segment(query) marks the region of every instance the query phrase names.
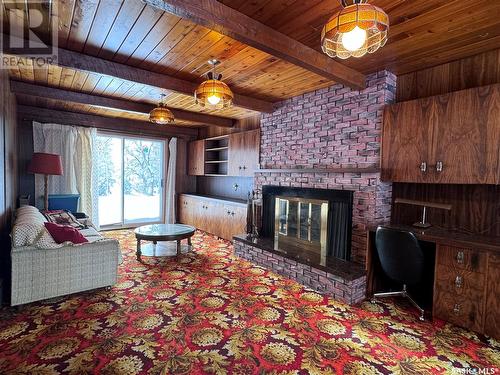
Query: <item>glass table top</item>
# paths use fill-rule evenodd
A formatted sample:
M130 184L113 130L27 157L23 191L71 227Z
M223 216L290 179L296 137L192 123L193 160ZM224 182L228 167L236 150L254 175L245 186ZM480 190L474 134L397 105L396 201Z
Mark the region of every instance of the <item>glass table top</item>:
M195 228L191 226L182 224L153 224L151 225L147 225L136 228L134 232L139 235L156 236L171 236L182 235L190 233L195 231Z

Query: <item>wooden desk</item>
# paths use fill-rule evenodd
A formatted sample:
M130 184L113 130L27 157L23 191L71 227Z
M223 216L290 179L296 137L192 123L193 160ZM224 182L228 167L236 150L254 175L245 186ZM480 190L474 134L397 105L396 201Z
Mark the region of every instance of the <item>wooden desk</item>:
M470 234L433 227L424 230L409 226L388 225L388 227L408 230L414 233L419 240L435 245L432 316L500 339L500 238ZM367 294L369 298L383 287L381 271L375 244L375 234L376 226L368 229L367 254Z

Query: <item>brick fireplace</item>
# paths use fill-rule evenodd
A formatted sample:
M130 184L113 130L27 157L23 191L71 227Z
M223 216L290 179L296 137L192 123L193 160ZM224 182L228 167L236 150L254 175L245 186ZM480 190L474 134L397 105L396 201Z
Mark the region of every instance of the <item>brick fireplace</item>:
M274 241L265 235L255 238L244 236L234 236L235 254L242 257L347 303L356 303L365 298L366 277L363 265L366 260L366 229L370 224L390 221L391 193L391 184L380 181L380 149L383 106L394 101L396 78L391 72L382 71L367 76L367 87L361 91L356 91L338 84L280 102L273 113L262 115L261 126L260 171L255 174L254 186L261 199L263 187L275 186L295 188L324 189L339 191L348 190L352 192L352 224L350 254L350 260L333 257L325 264L297 253L297 249L287 248L283 249L277 248Z
M391 184L380 181L380 143L383 106L394 101L396 77L388 71L382 71L367 76L367 87L360 92L338 84L280 102L273 113L263 114L261 122L261 143L260 160L262 172L258 172L255 177L255 189L260 193L263 185L272 185L313 188L350 190L354 192L353 206L351 260L364 265L366 252L366 228L371 224L390 220Z

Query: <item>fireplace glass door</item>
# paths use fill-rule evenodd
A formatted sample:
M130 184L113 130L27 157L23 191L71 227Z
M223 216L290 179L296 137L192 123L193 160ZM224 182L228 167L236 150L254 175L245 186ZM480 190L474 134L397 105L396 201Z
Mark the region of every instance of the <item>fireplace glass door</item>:
M283 248L288 250L292 248L303 255L319 261L319 263L324 265L326 261L327 231L328 201L293 197L277 196L275 203L275 231L274 246L276 250Z

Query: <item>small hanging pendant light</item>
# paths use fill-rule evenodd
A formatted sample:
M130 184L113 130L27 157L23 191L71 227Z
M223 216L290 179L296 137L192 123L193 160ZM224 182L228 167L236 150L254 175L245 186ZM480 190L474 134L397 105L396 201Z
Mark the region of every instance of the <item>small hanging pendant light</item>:
M367 53L372 53L384 46L387 40L387 35L389 27L389 19L386 13L380 8L373 5L367 4L367 0L341 0L343 9L336 13L331 17L323 28L321 36L321 44L323 52L332 57L338 57L342 59L346 59L352 56L357 57L363 56Z
M161 125L169 124L173 123L175 119L173 113L167 108L165 106L163 102L166 95L161 93L161 99L158 106L152 110L149 114L149 118L150 122Z
M230 107L234 96L231 90L225 83L221 81L222 75L220 74L216 75L216 65L220 64L220 61L212 59L207 62L212 66L212 71L207 74L208 79L200 84L194 92L195 103L201 105L199 106L215 109L221 109Z

